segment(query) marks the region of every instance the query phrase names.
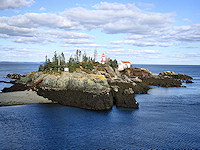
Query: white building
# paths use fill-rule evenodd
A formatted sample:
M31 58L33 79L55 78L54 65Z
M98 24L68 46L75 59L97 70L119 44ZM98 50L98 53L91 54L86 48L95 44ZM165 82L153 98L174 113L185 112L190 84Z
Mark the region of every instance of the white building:
M64 72L69 72L69 68L64 68Z
M131 67L131 63L128 61L120 61L122 62L118 63L118 70L121 71L127 68L130 68Z

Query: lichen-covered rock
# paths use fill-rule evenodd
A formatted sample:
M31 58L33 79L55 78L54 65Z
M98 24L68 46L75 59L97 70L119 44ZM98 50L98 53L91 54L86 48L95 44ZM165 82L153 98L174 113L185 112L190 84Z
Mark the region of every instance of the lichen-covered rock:
M171 76L176 75L176 73L171 71L167 71L159 73L160 76Z
M114 68L114 71L117 77L121 77L121 75L118 69L116 68Z
M121 75L125 75L129 77L147 77L152 76L152 73L147 69L141 68L131 67L131 68L123 70L124 71L120 71Z
M43 96L53 101L55 101L61 104L71 106L87 109L96 110L106 110L111 109L113 105L113 101L110 87L105 77L106 76L91 74L79 73L73 72L75 73L70 73L66 72L62 74L43 74L41 71L40 73L36 72L37 73L32 73L25 75L27 76L18 81L18 83L30 85L42 79L43 79L43 81L35 87L35 89L39 95Z
M178 75L174 72L168 71L163 72L159 73L159 75L160 77L171 78L183 80L193 79L193 78L187 75L180 73Z

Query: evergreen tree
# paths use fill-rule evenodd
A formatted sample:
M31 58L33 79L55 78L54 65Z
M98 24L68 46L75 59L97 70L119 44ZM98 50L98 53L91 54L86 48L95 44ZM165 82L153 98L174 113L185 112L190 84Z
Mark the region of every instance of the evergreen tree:
M76 59L76 60L77 65L80 61L81 51L77 49L75 57Z
M56 51L54 53L54 57L52 59L52 66L53 70L57 70L58 66L58 57Z
M38 71L44 71L44 66L41 64L39 67Z
M82 57L82 62L85 63L88 61L88 60L85 50L84 53Z
M115 58L112 62L112 58L111 60L110 58L108 64L113 68L117 68L118 67L118 63L116 59Z
M61 60L61 65L65 65L65 57L63 51L61 54L61 58L60 56Z

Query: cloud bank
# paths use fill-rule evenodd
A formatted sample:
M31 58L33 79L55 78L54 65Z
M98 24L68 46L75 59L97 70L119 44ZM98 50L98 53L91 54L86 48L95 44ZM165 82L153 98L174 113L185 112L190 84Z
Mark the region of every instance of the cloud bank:
M194 24L187 18L183 19L184 22L191 23L188 25L175 25L176 12L163 13L147 11L155 6L151 4L140 3L139 5L149 9L141 9L133 4L110 3L106 2L101 2L90 8L76 7L67 9L61 12L53 13L44 12L36 13L28 13L6 17L4 16L0 17L0 38L3 39L9 40L15 43L32 44L42 45L52 43L58 43L61 47L76 48L100 48L105 49L117 55L119 53L128 54L132 53L138 56L144 54L153 57L157 51L153 50L145 50L148 47L169 47L176 46L187 47L187 49L194 49L199 47L190 45L192 43L196 43L200 42L200 24ZM0 0L0 10L12 8L17 8L33 4L34 0ZM121 34L125 36L119 40L112 40L112 37L105 44L94 42L98 35L97 35L92 32L99 29L102 34L113 36ZM139 50L131 51L125 47L129 46L140 47L144 47L143 50ZM194 53L197 55L192 54L187 56L199 56L199 54ZM41 7L41 11L46 9ZM157 57L161 53L156 53Z
M28 6L33 5L31 4L35 1L31 0L1 0L0 3L0 10L9 9L19 8L24 6Z

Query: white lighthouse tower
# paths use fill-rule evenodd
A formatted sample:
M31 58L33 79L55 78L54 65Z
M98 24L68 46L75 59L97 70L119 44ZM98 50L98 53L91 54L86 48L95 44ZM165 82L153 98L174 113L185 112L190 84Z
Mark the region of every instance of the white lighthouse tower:
M101 64L105 64L106 60L105 58L105 54L103 53L101 61Z

